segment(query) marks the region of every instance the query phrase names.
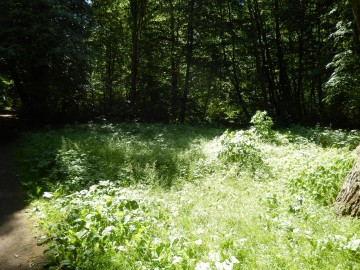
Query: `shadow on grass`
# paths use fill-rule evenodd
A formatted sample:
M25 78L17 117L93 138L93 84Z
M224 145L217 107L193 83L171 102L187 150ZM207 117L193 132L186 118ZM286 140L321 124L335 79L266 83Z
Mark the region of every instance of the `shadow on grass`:
M39 197L45 192L51 192L59 188L67 193L85 189L101 180L119 181L124 186L136 184L156 184L166 187L170 187L178 181L191 181L194 164L204 155L199 147L201 140L210 140L222 134L223 130L211 128L156 124L104 124L75 125L38 132L27 133L21 139L21 145L18 152L18 159L21 164L21 175L29 195L29 199Z
M345 147L351 149L355 149L358 145L360 141L360 130L345 130L339 129L335 130L328 127L323 127L317 126L312 128L301 126L295 126L285 129L279 130L279 132L286 136L291 142L298 143L304 143L309 142L314 143L319 146L325 148L331 147L334 148L341 148Z

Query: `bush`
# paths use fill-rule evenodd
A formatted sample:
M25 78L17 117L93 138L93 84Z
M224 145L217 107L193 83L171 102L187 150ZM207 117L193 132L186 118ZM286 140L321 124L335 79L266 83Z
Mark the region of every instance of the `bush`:
M256 134L257 134L264 139L272 139L273 135L273 131L272 129L273 125L273 121L271 117L268 116L266 111L257 111L253 117L252 116L250 123L254 124Z
M320 203L324 205L331 205L334 201L340 189L342 183L346 175L350 170L354 159L350 157L345 160L336 158L329 160L325 164L323 159L320 164L320 162L313 159L313 163L309 167L304 170L300 171L298 175L290 182L290 188L295 194L301 190L305 191L309 195Z
M256 147L254 139L251 138L249 133L245 131L241 131L233 132L226 131L220 138L220 142L222 146L222 150L218 153L220 158L227 163L236 163L242 168L251 170L251 172L255 172L264 165L263 161L261 157L261 151Z
M301 144L308 143L314 143L322 147L327 148L346 148L351 150L356 148L360 141L360 131L356 130L331 129L330 127L322 127L318 124L313 128L308 128L300 126L294 126L286 130L287 131L286 136L290 142Z
M109 182L100 182L100 184L92 186L88 189L72 194L70 198L66 199L57 199L50 213L47 213L49 217L59 221L56 225L50 224L48 233L51 243L47 252L53 264L72 269L95 269L107 262L107 258L103 257L121 248L126 249L126 244L137 241L144 229L150 225L150 220L144 214L145 209L141 209L136 201L127 199L125 191L115 187ZM47 193L47 198L52 193Z

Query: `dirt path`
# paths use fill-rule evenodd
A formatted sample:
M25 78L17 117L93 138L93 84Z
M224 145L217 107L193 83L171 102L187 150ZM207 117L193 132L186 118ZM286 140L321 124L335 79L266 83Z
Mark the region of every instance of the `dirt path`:
M12 153L16 144L16 140L12 136L7 128L7 136L0 136L0 270L21 270L30 269L37 270L42 269L45 264L45 259L43 253L44 247L38 246L35 236L34 226L29 219L29 210L27 210L21 193L19 179L17 178L12 158ZM3 130L0 127L0 132Z

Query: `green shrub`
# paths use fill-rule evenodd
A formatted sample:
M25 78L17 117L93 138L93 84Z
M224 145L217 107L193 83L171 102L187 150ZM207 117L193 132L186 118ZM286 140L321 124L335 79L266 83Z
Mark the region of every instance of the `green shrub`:
M327 148L346 148L351 150L355 148L359 145L360 139L360 132L357 130L346 130L338 129L334 130L329 127L322 127L317 124L315 128L307 128L300 126L295 126L290 128L286 130L286 135L288 139L292 142L300 144L309 143L314 143L322 147Z
M97 185L93 185L89 189L76 192L69 196L64 198L56 198L52 200L51 209L43 209L46 214L38 209L39 213L42 214L42 218L48 222L48 226L49 248L46 252L50 259L52 264L71 269L105 269L110 262L108 257L120 252L139 252L134 247L138 249L145 244L148 231L153 221L146 208L139 205L137 201L130 198L129 190L120 188L108 181L102 181ZM46 197L51 197L51 193L47 193ZM143 256L147 254L140 254Z
M250 169L253 173L260 169L265 165L261 157L261 151L257 147L254 140L248 132L244 131L237 131L235 132L225 131L223 135L220 137L220 141L222 148L219 153L219 157L227 163L235 163L241 169Z
M313 160L313 163L309 167L305 168L299 172L299 174L295 176L289 184L291 189L295 194L302 190L319 202L324 205L331 205L334 201L340 189L346 175L350 170L353 162L353 158L349 157L346 159L339 159L335 157L325 163L320 163L316 160Z
M266 139L271 139L273 136L273 132L272 128L274 123L273 122L272 118L268 116L266 111L257 111L252 117L250 123L254 124L256 134L258 134L261 138Z
M352 130L348 131L340 129L334 130L330 128L326 127L321 127L318 125L313 129L313 133L311 136L311 140L323 147L342 148L347 147L345 148L353 149L359 144L360 140L360 132L356 130Z
M48 192L44 193L44 200L37 203L35 210L42 224L47 226L47 241L49 247L46 252L50 260L51 269L76 269L80 270L97 269L194 269L202 254L202 241L197 238L191 239L184 235L174 227L172 213L167 211L158 201L145 198L143 191L119 187L118 183L113 183L109 181L100 181L99 184L67 196L60 196ZM223 263L229 263L224 255ZM231 263L234 264L236 258L232 257Z

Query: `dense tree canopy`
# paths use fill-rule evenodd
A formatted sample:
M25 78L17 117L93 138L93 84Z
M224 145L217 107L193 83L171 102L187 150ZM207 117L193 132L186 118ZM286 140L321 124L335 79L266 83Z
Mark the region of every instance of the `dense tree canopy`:
M48 118L59 117L73 113L78 112L85 99L84 91L87 84L88 68L90 63L86 46L87 38L87 5L85 1L77 0L48 0L22 1L6 0L1 2L0 15L1 30L0 35L1 69L1 76L3 81L11 83L21 101L23 113L42 119L39 120L48 120Z
M227 0L223 1L193 0L92 0L37 0L33 1L5 0L0 3L0 108L19 107L27 117L67 120L88 116L103 115L120 119L141 119L147 121L229 124L236 125L248 123L250 115L259 109L266 110L280 123L320 123L347 126L360 125L360 89L359 30L359 10L358 1L309 0L297 1L273 0L269 1L253 0Z

